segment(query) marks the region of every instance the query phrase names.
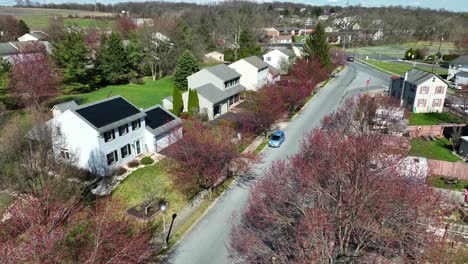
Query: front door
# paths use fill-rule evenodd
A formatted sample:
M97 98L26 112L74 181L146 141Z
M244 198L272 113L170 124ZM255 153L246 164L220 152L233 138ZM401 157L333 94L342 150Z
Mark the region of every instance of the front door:
M141 154L142 151L141 146L141 139L137 139L139 140L134 141L135 153L135 155L137 155Z

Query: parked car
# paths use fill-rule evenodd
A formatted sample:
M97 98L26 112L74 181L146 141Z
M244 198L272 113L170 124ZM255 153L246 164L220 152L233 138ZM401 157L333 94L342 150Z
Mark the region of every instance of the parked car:
M453 89L457 89L460 90L461 88L461 86L459 86L455 83L448 83L448 87Z
M268 144L270 147L274 147L279 148L284 141L285 139L285 135L283 131L276 131L270 136Z
M354 62L354 56L348 56L347 59L347 61L352 62Z

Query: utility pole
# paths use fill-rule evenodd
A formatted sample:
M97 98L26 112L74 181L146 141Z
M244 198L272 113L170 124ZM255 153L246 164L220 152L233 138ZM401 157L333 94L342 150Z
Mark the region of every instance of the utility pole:
M435 65L436 62L438 65L440 51L442 42L445 39L442 37L441 36L440 41L438 51L436 55L437 55L437 58L435 62L433 62L432 71L432 73L434 73Z

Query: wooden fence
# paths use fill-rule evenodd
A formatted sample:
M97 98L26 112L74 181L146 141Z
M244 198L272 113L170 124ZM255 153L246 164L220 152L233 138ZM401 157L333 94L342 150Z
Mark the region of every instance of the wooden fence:
M453 162L434 160L428 160L429 174L430 175L436 176L437 175L441 176L456 177L460 179L467 180L468 180L468 164L463 163L459 162Z
M463 127L467 125L465 124L442 124L440 125L433 125L413 126L409 126L408 129L409 133L411 137L427 136L431 136L440 137L444 136L444 129L446 128L459 127Z

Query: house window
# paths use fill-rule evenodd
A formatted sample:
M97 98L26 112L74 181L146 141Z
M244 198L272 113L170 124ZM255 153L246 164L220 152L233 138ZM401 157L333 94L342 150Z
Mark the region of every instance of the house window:
M433 102L432 106L435 107L440 107L441 105L441 99L434 99Z
M443 86L437 86L435 90L435 93L438 94L442 94L444 89L443 90Z
M271 61L271 57L266 57L266 61Z
M427 86L422 86L421 88L421 92L419 93L424 94L428 94L429 92L429 87Z
M111 130L104 133L105 142L108 142L113 140L114 138L115 140L115 136L114 129Z
M60 155L62 159L66 160L70 160L70 152L66 149L61 149L60 151Z
M110 165L111 165L117 162L118 161L118 157L117 152L116 150L112 151L111 153L107 154L107 164Z
M128 133L128 124L126 124L119 127L119 136L120 136L124 135Z
M419 99L418 101L418 105L416 106L421 107L425 107L426 105L426 99Z
M139 118L138 120L132 121L132 130L135 130L141 127L141 123Z
M61 128L60 126L56 126L56 134L57 136L61 136L62 135Z
M125 145L125 146L121 148L121 157L124 158L130 155L131 153L131 149L130 144L129 144Z

